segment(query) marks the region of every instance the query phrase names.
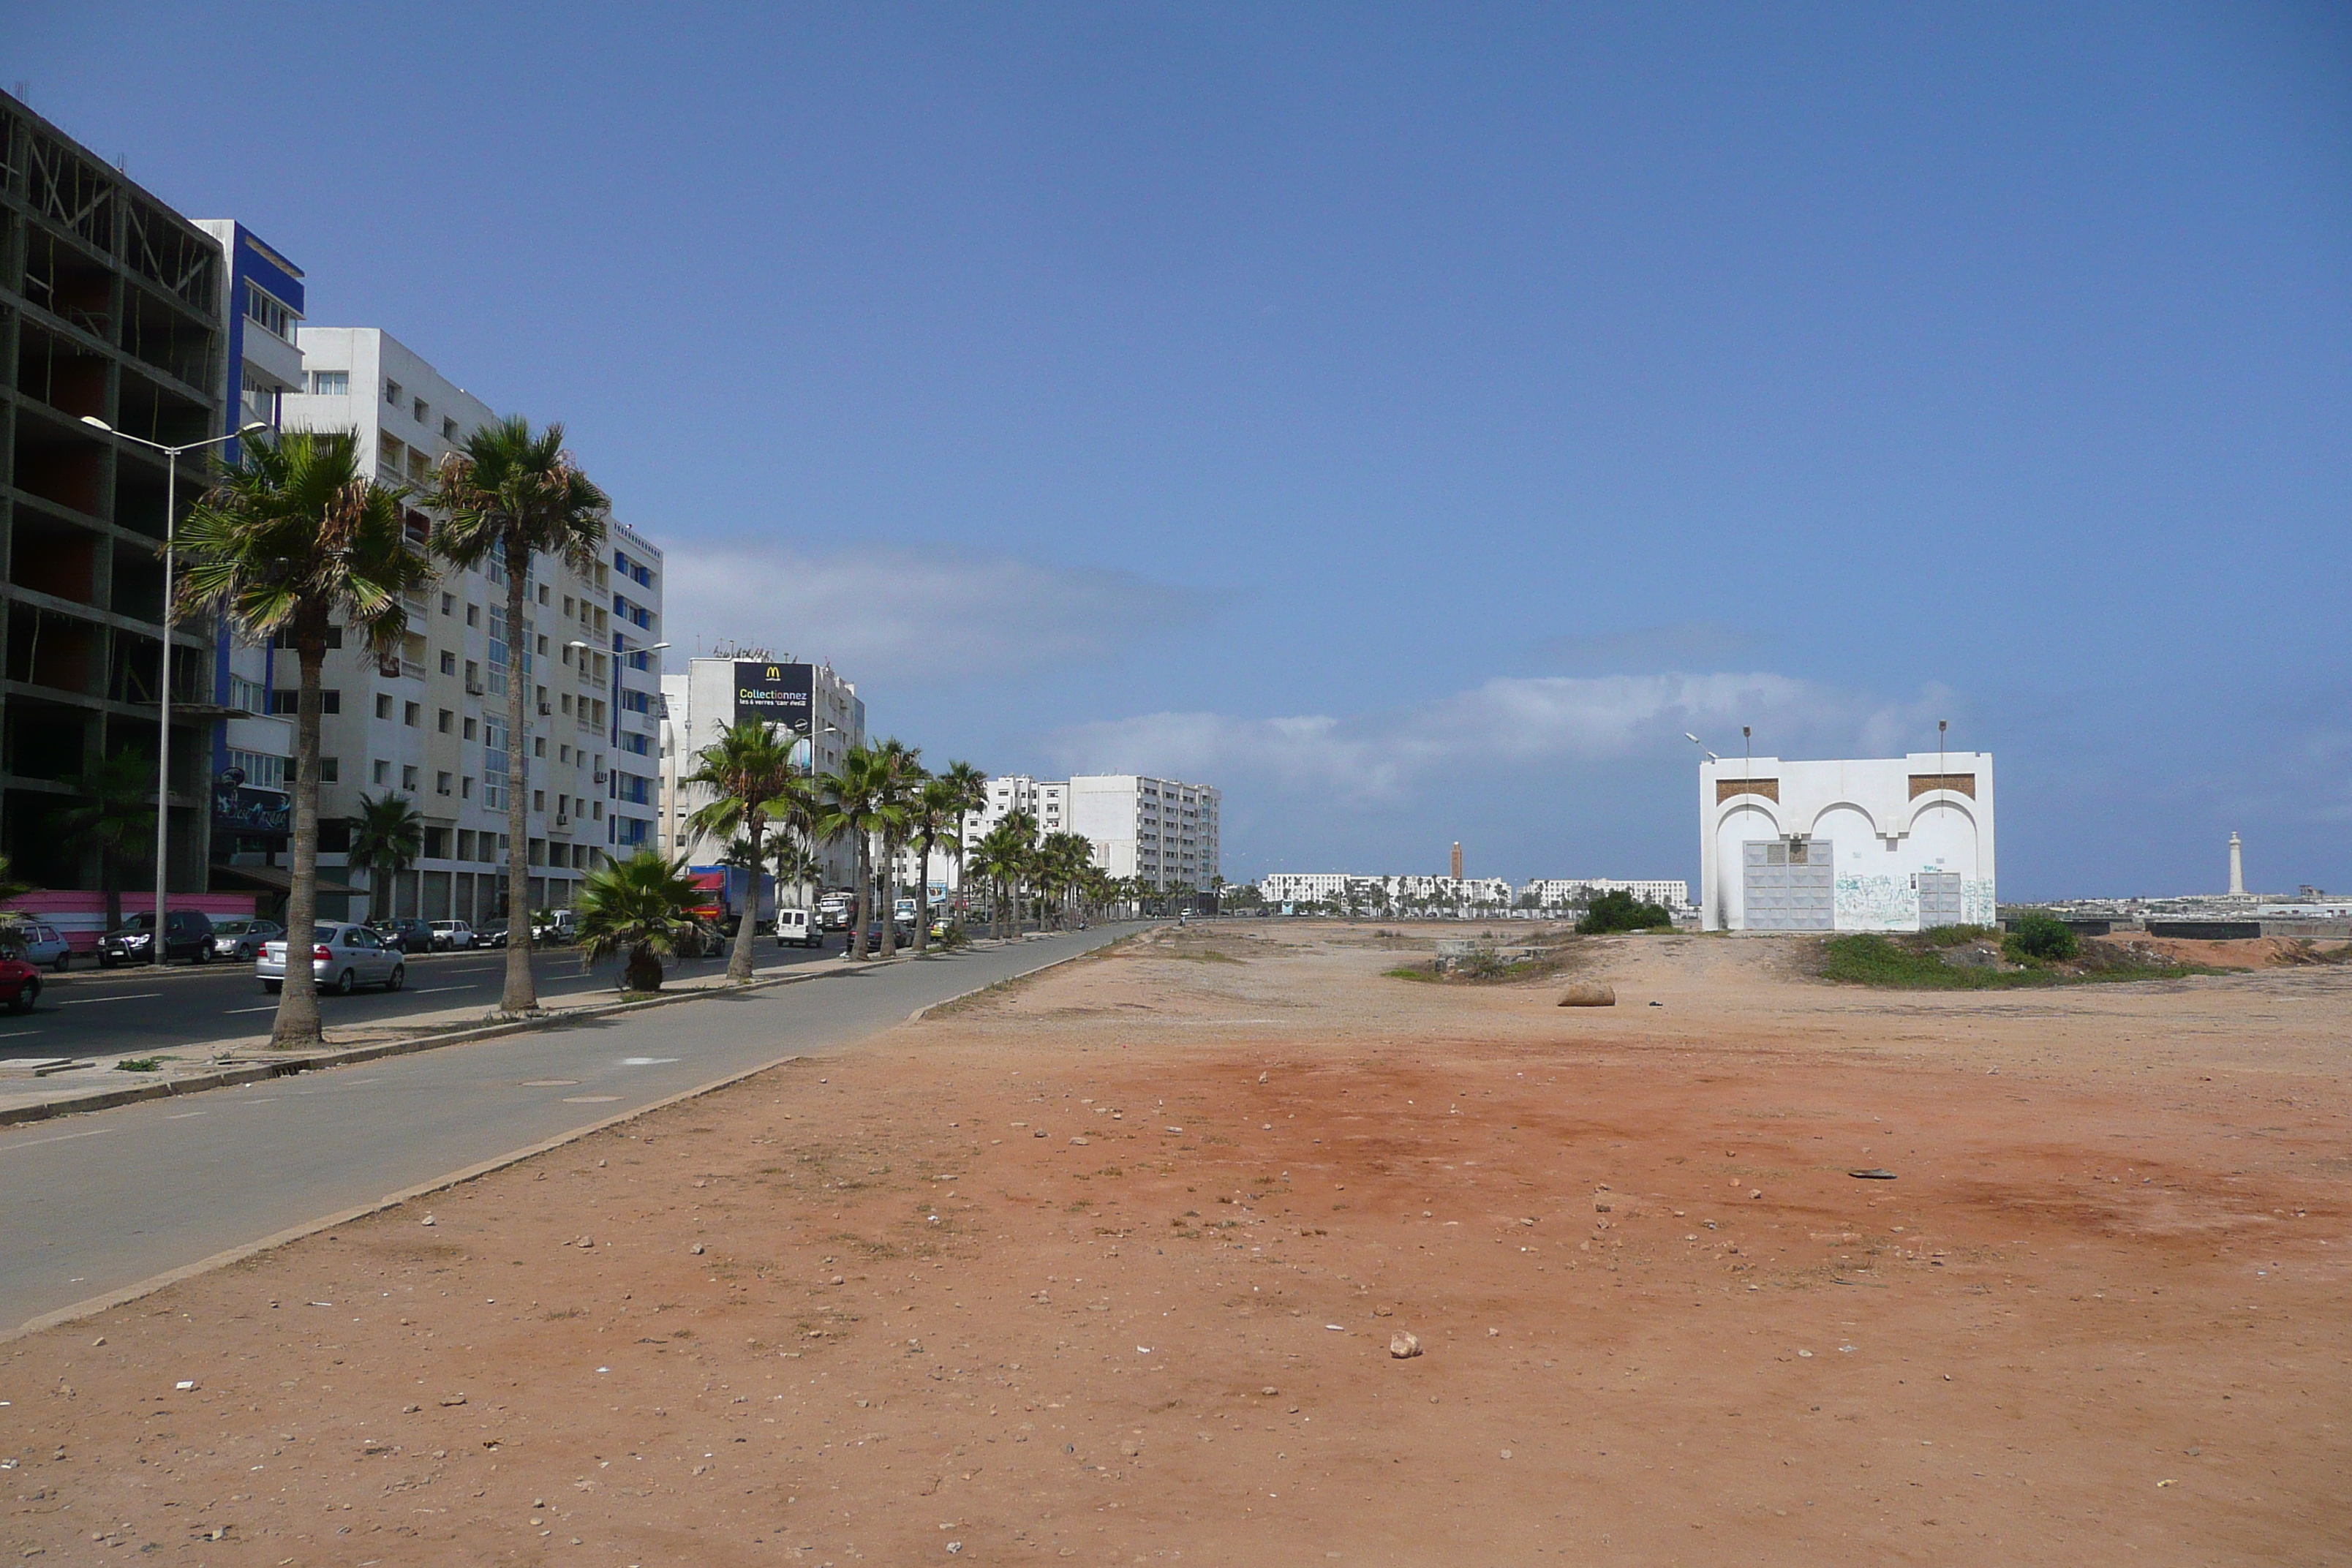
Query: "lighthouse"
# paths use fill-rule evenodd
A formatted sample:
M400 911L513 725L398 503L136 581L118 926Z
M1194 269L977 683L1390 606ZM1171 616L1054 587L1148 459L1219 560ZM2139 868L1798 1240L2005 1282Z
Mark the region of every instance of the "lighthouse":
M2229 839L2229 891L2231 896L2242 896L2245 891L2243 878L2242 841L2239 835L2233 831Z

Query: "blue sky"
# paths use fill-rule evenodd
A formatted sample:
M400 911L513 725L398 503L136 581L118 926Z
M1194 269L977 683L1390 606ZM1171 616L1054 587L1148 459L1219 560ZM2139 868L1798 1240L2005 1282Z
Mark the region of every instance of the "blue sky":
M1437 870L1457 837L1475 875L1696 875L1693 729L1716 748L1802 756L1933 747L1936 720L1996 757L2004 896L2216 889L2231 830L2245 835L2251 882L2352 886L2352 22L2323 5L825 8L13 5L0 79L187 213L244 219L308 270L312 321L386 328L496 406L562 422L624 518L669 547L672 638L735 637L831 658L861 684L877 727L993 771L1168 771L1223 786L1229 878L1275 869Z

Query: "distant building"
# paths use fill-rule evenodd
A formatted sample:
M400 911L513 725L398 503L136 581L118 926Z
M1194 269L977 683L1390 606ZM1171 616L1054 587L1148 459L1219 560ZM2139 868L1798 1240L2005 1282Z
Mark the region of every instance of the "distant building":
M693 830L687 820L714 797L709 788L685 782L699 767L698 755L725 730L748 718L761 718L794 734L793 764L821 774L838 774L845 752L866 744L866 709L855 686L826 664L809 664L751 654L692 658L684 672L663 676L660 682L661 852L697 866L716 864L728 847ZM843 839L815 847L827 887L854 885L857 861L855 843Z
M1272 908L1336 905L1344 911L1378 915L1486 918L1507 912L1516 900L1512 885L1504 879L1462 879L1420 875L1363 875L1335 873L1272 873L1261 879L1256 885L1264 903Z
M1673 910L1690 907L1688 882L1682 879L1626 879L1591 878L1587 879L1546 879L1528 881L1519 889L1519 901L1533 900L1531 907L1540 910L1564 909L1589 901L1590 897L1612 891L1626 891L1638 900L1656 903Z
M1800 762L1769 758L1706 761L1699 769L1703 929L1712 931L1910 931L1956 923L1992 923L1996 918L1993 773L1989 752L1920 752L1892 759Z
M1036 820L1040 837L1068 831L1088 838L1096 865L1112 878L1137 878L1154 889L1187 888L1204 891L1221 872L1221 793L1212 786L1139 775L1076 775L1060 782L1012 773L990 778L986 805L965 821L965 842L973 847L1012 812L1027 812ZM953 888L958 874L947 857L935 851L930 877L935 887ZM913 857L902 856L903 875L913 875Z

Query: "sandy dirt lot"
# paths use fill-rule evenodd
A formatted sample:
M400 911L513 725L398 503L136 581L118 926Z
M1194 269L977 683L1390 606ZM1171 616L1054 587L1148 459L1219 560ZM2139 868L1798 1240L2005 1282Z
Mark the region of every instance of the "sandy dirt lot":
M735 1564L1089 1562L1252 1563L2312 1563L2352 1560L2352 1133L2345 1112L2352 969L2313 966L2148 985L1930 994L1836 990L1801 978L1785 942L1637 937L1596 942L1587 973L1615 985L1614 1009L1558 1009L1557 987L1446 987L1383 977L1409 951L1362 928L1264 923L1170 931L443 1193L0 1349L0 1552L45 1563Z

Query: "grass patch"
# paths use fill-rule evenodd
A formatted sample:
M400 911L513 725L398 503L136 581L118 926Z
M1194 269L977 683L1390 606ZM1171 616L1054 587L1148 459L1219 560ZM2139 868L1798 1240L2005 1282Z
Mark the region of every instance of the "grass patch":
M1246 962L1215 949L1203 949L1192 951L1173 950L1152 955L1171 959L1208 963L1239 964Z
M152 1073L161 1071L164 1061L171 1058L161 1057L125 1058L117 1061L115 1070L142 1073Z
M1815 973L1832 982L1885 988L1976 990L2030 988L2095 982L2168 980L2234 972L2205 966L2149 962L2128 951L2096 945L2087 946L2071 964L2029 963L2013 971L1946 964L1939 952L1962 941L1938 942L1939 931L1915 937L1862 933L1831 937L1823 943Z

